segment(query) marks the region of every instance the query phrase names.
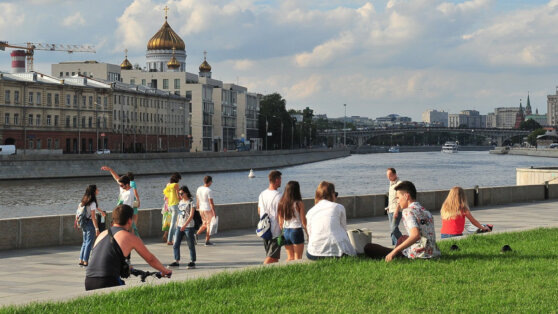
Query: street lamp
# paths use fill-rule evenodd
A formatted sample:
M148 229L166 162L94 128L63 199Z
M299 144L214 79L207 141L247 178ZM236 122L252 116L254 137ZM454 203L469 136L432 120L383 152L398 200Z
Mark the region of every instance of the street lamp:
M343 128L344 132L344 147L346 147L346 104L344 104L344 124Z
M283 132L283 122L281 118L277 116L272 116L270 117L279 119L281 127L280 140L280 149L284 148L283 147L283 142L282 138Z

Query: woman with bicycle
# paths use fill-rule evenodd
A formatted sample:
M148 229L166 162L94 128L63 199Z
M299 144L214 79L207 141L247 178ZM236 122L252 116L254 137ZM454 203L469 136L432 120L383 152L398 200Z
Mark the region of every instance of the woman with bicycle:
M86 190L79 205L80 207L84 207L84 218L79 222L83 232L83 241L80 252L79 263L80 266L88 266L89 258L94 238L100 234L95 212L97 209L103 212L102 210L97 208L97 201L96 196L99 191L95 185L89 185ZM78 222L76 218L76 225Z

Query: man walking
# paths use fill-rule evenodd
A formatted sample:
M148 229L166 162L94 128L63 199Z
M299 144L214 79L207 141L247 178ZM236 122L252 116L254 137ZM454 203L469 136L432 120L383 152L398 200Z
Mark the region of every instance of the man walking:
M278 205L281 198L281 193L277 190L281 185L281 177L282 173L276 170L272 170L268 176L270 186L259 195L258 204L258 212L260 220L264 214L268 215L271 224L270 228L272 233L272 240L263 240L266 253L266 257L263 264L277 263L280 258L280 251L281 249L277 242L277 238L281 233L280 227L278 223L277 214Z
M200 228L196 234L196 237L202 233L205 229L206 237L205 246L215 245L210 241L210 227L209 225L212 219L215 215L214 202L213 203L212 190L209 188L212 184L212 176L204 176L204 185L199 187L197 190L196 195L197 206L196 207L199 211L202 218L203 224Z
M390 236L392 241L392 245L396 245L399 238L402 234L399 229L399 225L401 220L401 209L398 203L395 187L402 181L398 177L395 168L388 168L386 174L389 181L388 204L387 210L390 227Z

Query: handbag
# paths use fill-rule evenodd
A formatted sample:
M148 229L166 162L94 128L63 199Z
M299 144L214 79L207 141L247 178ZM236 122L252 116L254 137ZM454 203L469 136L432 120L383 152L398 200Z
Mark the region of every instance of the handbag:
M163 213L162 226L162 231L169 231L171 222L172 216L171 212L168 211Z
M363 254L364 252L364 246L367 244L372 242L372 232L367 229L354 229L346 231L348 235L351 245L354 247L357 254Z
M210 231L210 235L215 235L217 233L218 227L218 216L213 216L210 222L209 227Z
M267 213L265 213L260 219L257 225L256 235L257 233L257 235L265 240L271 240L272 238L271 225L270 219Z

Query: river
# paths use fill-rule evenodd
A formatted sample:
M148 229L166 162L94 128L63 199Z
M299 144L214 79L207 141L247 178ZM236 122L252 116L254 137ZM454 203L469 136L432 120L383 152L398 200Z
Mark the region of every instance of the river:
M496 186L515 185L516 179L515 168L534 166L558 166L558 159L522 156L494 155L485 152L460 152L456 154L446 154L435 152L353 155L343 158L284 168L280 169L283 174L283 186L290 180L299 181L303 198L312 198L316 187L321 180L333 181L340 196L386 193L388 184L385 174L387 167L395 167L401 179L413 181L419 190L447 189L457 185L467 188L478 186ZM118 186L112 177L26 180L18 181L0 181L0 218L5 218L65 214L73 214L88 184L97 184L99 191L98 200L101 208L111 210L116 203L118 195ZM216 204L245 202L256 202L260 192L267 187L267 170L255 171L256 177L252 179L247 178L248 172L236 172L208 173L213 179L214 200ZM161 208L163 201L162 191L168 181L169 175L146 175L136 174L136 181L143 208ZM180 184L187 184L193 195L202 182L203 174L184 175ZM123 173L127 169L114 169Z

